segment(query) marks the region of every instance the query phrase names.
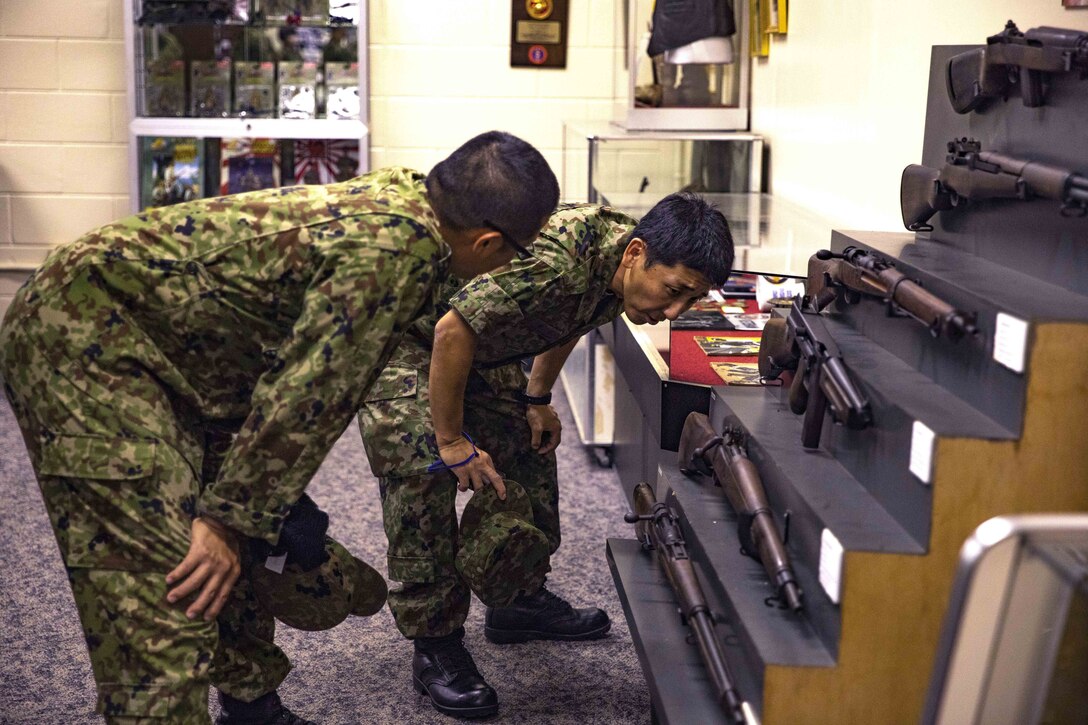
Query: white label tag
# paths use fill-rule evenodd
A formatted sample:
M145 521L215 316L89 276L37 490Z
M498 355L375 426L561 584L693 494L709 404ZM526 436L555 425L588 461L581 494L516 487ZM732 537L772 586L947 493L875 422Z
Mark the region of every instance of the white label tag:
M1025 321L1002 312L997 314L994 339L993 360L1018 373L1024 372L1029 324Z
M265 562L265 567L270 570L278 574L282 573L287 556L286 552L284 554L277 556L268 556Z
M928 484L931 482L933 457L935 442L935 433L920 421L915 421L913 425L909 463L909 470L924 483Z
M844 556L844 548L830 530L825 528L822 533L819 566L819 580L832 602L838 605L841 595L842 571Z

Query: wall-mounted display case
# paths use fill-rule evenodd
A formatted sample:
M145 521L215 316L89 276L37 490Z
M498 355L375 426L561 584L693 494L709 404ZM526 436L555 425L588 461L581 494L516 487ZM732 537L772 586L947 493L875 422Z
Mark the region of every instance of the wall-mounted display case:
M369 168L368 115L367 0L308 0L288 3L277 0L186 1L134 0L125 3L125 30L130 146L130 193L134 210L198 198L296 183L327 183L353 177Z
M708 0L692 3L656 3L658 26L652 29L656 0L617 0L614 36L614 122L627 129L715 130L745 130L749 128L749 80L751 64L747 31L749 20L747 0ZM684 24L701 24L711 36L678 45L686 38ZM664 16L671 14L681 17L678 22Z

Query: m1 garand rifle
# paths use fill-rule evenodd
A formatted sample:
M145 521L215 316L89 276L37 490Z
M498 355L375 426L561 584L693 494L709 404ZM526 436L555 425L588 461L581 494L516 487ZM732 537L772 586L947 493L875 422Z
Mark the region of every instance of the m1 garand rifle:
M852 380L841 353L818 312L803 312L808 298L796 297L787 318L771 317L762 334L758 364L761 377L766 380L777 380L786 370L795 371L788 398L791 411L804 417L802 428L802 446L809 449L818 448L825 413L829 411L834 423L856 430L866 429L873 421L870 402Z
M1088 77L1088 32L1050 27L1040 27L1021 32L1010 19L1002 32L987 38L987 46L958 54L949 60L946 71L946 84L950 103L957 113L964 114L984 108L994 98L1007 99L1011 90L1018 85L1024 106L1033 108L1044 105L1051 74L1078 72L1081 79Z
M682 620L692 630L703 662L712 683L717 701L729 720L740 725L748 722L743 703L734 683L734 679L715 631L715 622L688 553L677 515L665 504L657 501L652 488L644 481L634 488L634 513L625 514L625 522L636 524L636 536L645 549L654 549L678 601Z
M936 213L960 206L963 202L987 199L1029 199L1035 197L1061 201L1060 213L1064 216L1083 217L1088 213L1088 177L1074 171L1036 161L1018 159L995 152L981 150L981 144L974 139L962 138L948 142L947 163L940 169L913 164L905 168L901 180L901 209L904 226L911 231L932 231L932 226L926 223Z
M934 337L945 337L955 342L967 335L977 335L977 314L962 312L923 288L919 282L908 278L896 269L890 261L872 252L850 245L840 255L825 249L818 251L809 259L807 289L813 310L818 312L835 300L855 305L864 297L884 300L889 316L904 313L925 325Z
M780 599L795 613L803 609L802 593L791 565L783 538L780 534L758 470L746 454L746 438L739 429L727 426L722 435L717 435L705 413L691 412L685 421L679 448L679 468L684 473L711 476L722 489L738 517L738 535L742 553L755 559L762 564Z

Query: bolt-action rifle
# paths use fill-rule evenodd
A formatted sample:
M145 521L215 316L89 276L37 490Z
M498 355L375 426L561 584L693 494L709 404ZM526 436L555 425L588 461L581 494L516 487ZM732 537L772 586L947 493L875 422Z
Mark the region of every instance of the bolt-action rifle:
M656 551L667 578L677 597L682 619L692 630L702 659L714 688L717 701L731 722L742 724L747 722L742 701L735 687L734 680L715 630L715 622L688 554L678 518L665 504L657 501L652 488L644 481L634 488L634 513L625 515L625 521L636 524L636 535L644 548Z
M1061 215L1082 217L1088 214L1088 177L1070 170L1035 161L1017 159L995 152L983 152L979 141L963 138L949 142L947 162L940 170L914 164L905 167L901 181L901 209L904 226L911 231L930 231L933 227L926 223L935 213L959 206L962 202L989 199L1026 199L1037 197L1061 201Z
M793 612L803 610L802 592L797 583L784 542L767 501L765 490L758 470L746 454L746 442L744 434L736 428L726 428L722 435L717 435L705 413L691 412L685 421L679 448L679 468L683 473L712 476L725 493L730 504L738 516L738 532L742 553L761 562L778 595Z
M964 313L921 287L920 283L910 279L897 270L891 262L876 254L850 245L840 255L827 250L819 250L809 259L807 289L812 308L818 312L837 299L855 305L863 297L884 300L890 316L903 312L925 325L934 337L946 337L954 341L977 332L975 313Z
M802 428L802 446L811 449L818 448L825 413L830 411L834 423L856 430L866 429L872 422L870 402L852 381L839 349L819 314L803 312L807 298L797 297L787 318L771 317L764 329L760 343L759 369L762 379L777 380L784 371L791 370L795 372L788 396L791 411L804 417Z
M1088 74L1088 32L1050 27L1040 27L1021 32L1010 19L1001 33L988 37L986 46L958 54L949 60L946 72L947 91L953 109L962 115L980 109L994 98L1007 98L1011 89L1018 85L1024 106L1033 108L1044 105L1050 74L1078 72L1083 80Z

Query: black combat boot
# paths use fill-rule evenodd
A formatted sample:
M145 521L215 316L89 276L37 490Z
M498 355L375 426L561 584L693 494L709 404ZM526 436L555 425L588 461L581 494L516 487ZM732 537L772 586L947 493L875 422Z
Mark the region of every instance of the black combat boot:
M283 706L277 692L273 691L262 696L251 702L246 702L231 697L221 692L217 694L222 711L216 719L216 725L317 725L311 721L299 717Z
M479 672L470 654L463 644L464 629L460 628L450 635L434 638L421 638L414 640L413 671L413 684L416 690L429 697L434 708L442 714L463 718L488 717L498 712L498 699L495 690L488 685Z
M564 600L543 586L533 595L521 595L508 607L486 609L484 634L491 643L501 644L523 642L534 639L573 641L590 640L603 637L609 631L611 623L607 614L599 608L576 609Z

